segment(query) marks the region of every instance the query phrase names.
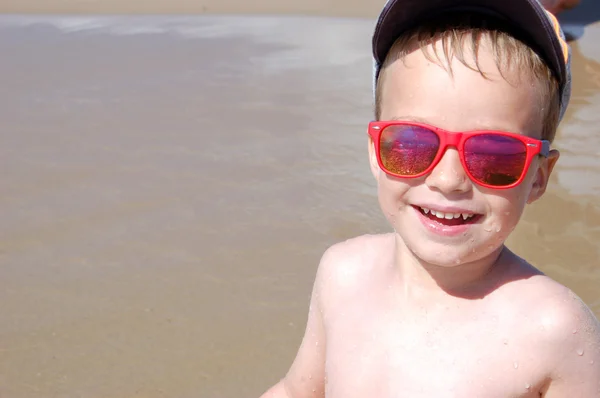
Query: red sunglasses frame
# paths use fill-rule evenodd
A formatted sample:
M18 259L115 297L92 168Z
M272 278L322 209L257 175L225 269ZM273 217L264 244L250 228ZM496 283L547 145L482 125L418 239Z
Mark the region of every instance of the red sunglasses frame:
M486 130L465 132L452 132L430 125L409 121L393 120L395 121L374 121L369 123L368 134L373 141L379 167L388 175L399 178L418 178L430 173L440 161L449 146L455 147L457 149L462 166L464 170L472 181L481 186L493 189L508 189L519 185L525 177L528 171L534 157L540 155L548 158L550 151L550 142L546 140L540 140L518 134L507 132L490 130ZM526 161L522 172L518 180L511 184L499 186L488 184L478 180L471 174L466 164L464 152L464 144L470 138L479 135L498 135L513 138L525 144L526 152ZM392 172L385 168L381 159L380 146L381 133L390 126L410 126L417 127L429 130L435 133L439 139L439 147L435 157L430 165L423 172L413 175L403 175Z

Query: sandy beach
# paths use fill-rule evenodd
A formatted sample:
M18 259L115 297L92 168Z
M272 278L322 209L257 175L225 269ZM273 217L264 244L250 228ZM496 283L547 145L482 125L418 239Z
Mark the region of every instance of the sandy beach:
M319 257L329 244L361 234L389 231L377 205L375 185L367 165L364 130L372 115L370 37L381 1L282 1L51 1L13 0L0 3L0 49L7 56L0 65L0 119L0 168L3 172L0 199L0 397L15 398L159 398L234 398L256 396L286 372L304 331L309 295ZM573 101L555 142L562 154L546 196L529 209L508 243L513 250L574 291L600 316L600 152L600 26L594 22L600 6L587 0L580 9L563 15L578 39L572 43L574 80Z

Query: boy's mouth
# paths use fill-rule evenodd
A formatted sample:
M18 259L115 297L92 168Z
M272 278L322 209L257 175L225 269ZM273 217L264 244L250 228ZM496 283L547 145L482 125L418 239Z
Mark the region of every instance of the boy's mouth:
M470 213L466 212L460 213L450 213L438 211L418 206L413 206L414 208L427 218L440 224L447 226L453 226L471 224L475 223L481 216L480 214Z

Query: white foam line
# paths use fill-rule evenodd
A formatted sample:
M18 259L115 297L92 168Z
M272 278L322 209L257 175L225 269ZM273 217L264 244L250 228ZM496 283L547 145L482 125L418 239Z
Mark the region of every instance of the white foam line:
M48 25L68 34L88 32L120 36L131 35L174 34L186 39L236 37L245 37L260 43L281 44L285 49L275 54L248 60L266 66L267 71L303 67L319 68L324 66L345 65L369 60L369 41L373 25L372 20L286 16L104 16L1 16L0 26L27 27L38 25Z

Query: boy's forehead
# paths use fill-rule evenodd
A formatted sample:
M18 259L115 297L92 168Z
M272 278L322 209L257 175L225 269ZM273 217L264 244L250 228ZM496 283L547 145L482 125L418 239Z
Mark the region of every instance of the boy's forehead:
M485 72L485 76L471 66L467 66L455 58L449 63L445 65L429 60L421 50L416 50L392 63L386 68L381 77L382 90L380 94L381 118L385 120L396 119L417 121L437 126L452 131L489 130L498 130L537 136L541 135L542 116L542 107L536 106L541 100L541 90L533 84L513 84L513 82L524 79L515 72L505 71L501 73L496 66L491 50L482 50L479 56L479 67Z
M379 83L383 85L387 70L392 64L399 62L408 67L417 61L442 68L451 76L457 62L489 79L503 79L515 84L526 78L541 86L539 79L532 79L534 75L530 63L518 57L524 58L524 54L515 54L512 48L503 49L494 44L488 31L484 32L476 37L477 42L472 43L468 40L454 36L444 37L440 36L423 43L415 35L405 38L401 38L396 41L390 50L382 68ZM535 56L531 52L528 56Z

